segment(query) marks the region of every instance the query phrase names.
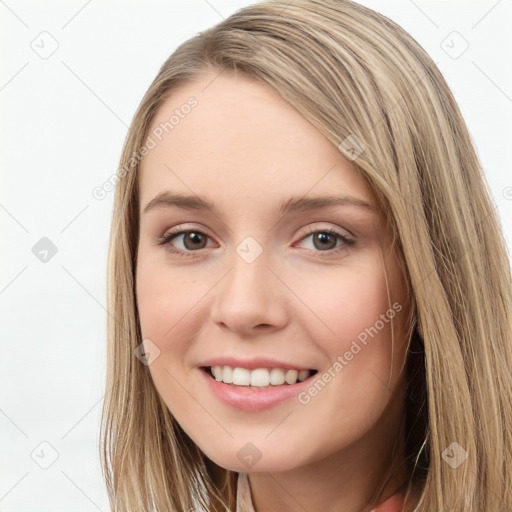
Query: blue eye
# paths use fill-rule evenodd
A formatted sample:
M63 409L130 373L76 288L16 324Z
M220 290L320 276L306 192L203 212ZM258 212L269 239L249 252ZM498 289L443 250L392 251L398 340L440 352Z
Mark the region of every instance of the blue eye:
M211 237L198 230L183 230L178 227L157 239L157 244L163 246L171 253L186 257L193 256L193 253L206 248L207 241ZM300 242L312 237L313 247L312 251L330 254L337 252L355 244L354 240L339 232L330 228L312 231L307 235L301 238ZM181 237L183 237L181 241L183 249L176 248L172 242ZM334 239L334 247L331 246ZM342 242L337 246L338 241Z

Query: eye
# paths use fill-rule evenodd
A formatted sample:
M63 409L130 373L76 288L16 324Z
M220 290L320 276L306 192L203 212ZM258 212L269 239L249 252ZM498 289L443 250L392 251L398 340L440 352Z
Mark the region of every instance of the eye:
M191 229L187 230L181 229L179 226L166 233L161 237L157 239L157 244L160 245L165 246L167 251L183 256L190 256L190 253L206 247L208 236L199 230L193 230ZM181 239L180 243L182 244L183 249L174 247L172 241Z
M322 230L313 231L309 234L301 239L301 241L311 239L313 248L311 250L318 252L329 252L327 253L337 252L355 244L355 240L354 240L332 228L320 229ZM337 246L338 240L342 242Z
M201 231L192 229L184 229L180 226L179 226L167 232L161 237L157 238L157 244L165 247L167 251L185 257L193 256L193 253L206 248L207 240L211 238ZM311 232L300 240L302 242L311 237L313 248L307 250L331 254L337 252L355 244L354 240L332 228L327 228ZM179 240L183 248L178 248L174 245L175 241Z

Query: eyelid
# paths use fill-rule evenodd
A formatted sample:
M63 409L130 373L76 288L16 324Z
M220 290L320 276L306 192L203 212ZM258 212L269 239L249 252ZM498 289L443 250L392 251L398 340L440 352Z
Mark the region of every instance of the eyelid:
M307 227L308 231L307 235L314 233L321 232L330 232L335 233L340 236L347 238L351 238L355 239L355 235L350 231L348 229L337 226L333 227L332 224L327 226L312 227L310 223ZM317 222L312 224L319 224ZM341 232L344 231L345 233Z

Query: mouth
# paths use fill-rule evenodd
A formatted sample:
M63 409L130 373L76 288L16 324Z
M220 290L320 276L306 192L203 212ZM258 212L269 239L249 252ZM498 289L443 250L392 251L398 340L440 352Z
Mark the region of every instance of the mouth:
M234 388L241 388L259 390L288 387L311 378L319 371L315 369L302 370L273 368L259 368L251 370L245 368L228 366L206 366L200 367L210 378Z

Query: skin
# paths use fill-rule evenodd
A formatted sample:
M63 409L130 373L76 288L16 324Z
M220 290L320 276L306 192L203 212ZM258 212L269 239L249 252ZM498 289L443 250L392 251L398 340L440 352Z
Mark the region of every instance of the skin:
M248 473L256 511L370 511L368 500L390 462L391 440L396 438L404 401L404 374L399 372L406 354L405 325L408 309L406 289L382 214L377 210L374 195L347 158L273 89L250 78L209 70L198 80L182 85L162 104L151 126L153 130L193 95L199 103L142 161L140 177L140 232L136 271L136 290L142 335L159 347L160 354L149 367L154 384L180 425L207 456L223 468ZM348 350L359 334L376 323L395 301L403 307L394 317L395 343L393 352L389 321L307 405L291 399L263 412L240 411L221 402L199 377L201 361L215 356L272 357L325 371ZM275 211L280 203L292 196L305 197L344 194L366 201L375 208L370 210L351 205L332 206L280 215ZM184 194L196 194L216 204L216 213L172 207L154 207L143 214L144 207L159 193L166 190ZM183 229L203 233L200 245L187 235L180 235L167 245L189 253L182 257L157 244L158 238L182 223ZM253 236L264 252L250 265L235 250L247 236ZM262 454L255 466L247 467L236 454L250 440ZM310 234L331 228L356 241L350 246L332 234L323 245ZM387 484L382 501L392 495L405 480L402 473ZM386 288L386 271L388 275L390 298Z

